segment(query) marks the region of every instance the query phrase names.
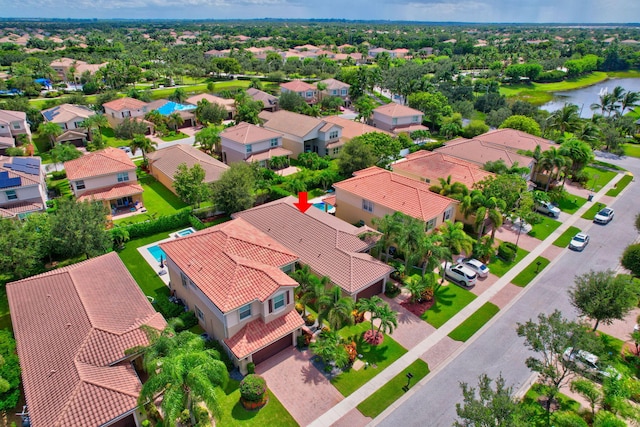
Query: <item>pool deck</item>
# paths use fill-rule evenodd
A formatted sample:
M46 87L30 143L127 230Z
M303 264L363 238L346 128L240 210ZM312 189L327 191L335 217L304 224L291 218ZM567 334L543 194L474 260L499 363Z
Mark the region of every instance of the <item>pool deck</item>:
M147 249L154 246L158 245L161 243L173 240L180 237L176 235L179 232L172 232L167 239L160 240L150 244L142 246L137 249L141 255L150 266L159 276L162 281L168 286L170 280L167 267L161 268L160 264ZM166 273L159 273L163 271Z

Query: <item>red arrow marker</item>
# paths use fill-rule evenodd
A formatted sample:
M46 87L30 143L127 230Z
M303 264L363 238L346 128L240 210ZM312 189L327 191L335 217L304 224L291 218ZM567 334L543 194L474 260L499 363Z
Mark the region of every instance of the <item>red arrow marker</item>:
M299 192L298 201L299 202L294 203L294 207L295 205L302 213L306 212L307 209L313 205L307 202L308 193L306 192Z

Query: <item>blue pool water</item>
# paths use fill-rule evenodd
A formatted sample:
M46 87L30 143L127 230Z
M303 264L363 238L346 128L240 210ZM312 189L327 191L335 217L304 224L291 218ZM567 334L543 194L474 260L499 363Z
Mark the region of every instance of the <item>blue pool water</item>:
M188 228L178 231L177 234L181 237L183 237L194 233L196 231L192 228Z
M185 111L194 110L197 106L190 105L186 105L177 103L170 101L165 104L156 110L162 115L167 116L177 111Z
M319 209L323 211L325 211L325 203L323 202L319 202L313 204L314 207ZM326 212L333 212L335 208L334 207L334 206L330 204L326 204Z
M155 246L148 247L147 250L154 258L157 262L160 262L162 255L162 258L166 261L167 258L165 253L164 252L158 245L153 245Z

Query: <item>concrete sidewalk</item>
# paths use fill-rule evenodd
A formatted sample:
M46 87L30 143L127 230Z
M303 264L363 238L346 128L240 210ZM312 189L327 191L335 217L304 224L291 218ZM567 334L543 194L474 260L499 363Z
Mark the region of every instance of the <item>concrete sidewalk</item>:
M441 341L452 331L483 305L493 299L525 268L546 250L565 231L577 221L593 204L598 202L624 175L619 174L594 196L593 201L585 204L571 217L535 248L520 262L479 296L433 333L419 343L379 374L314 421L309 425L320 427L335 424L359 404L401 372L412 363ZM432 378L434 373L442 369L447 363L442 363L408 392L385 410L379 417L383 418L388 413L400 406L405 400ZM450 358L451 359L466 349L468 345L501 315L505 310L503 309L470 339L458 348ZM532 288L533 282L521 291L507 304L505 308L509 307L526 292Z

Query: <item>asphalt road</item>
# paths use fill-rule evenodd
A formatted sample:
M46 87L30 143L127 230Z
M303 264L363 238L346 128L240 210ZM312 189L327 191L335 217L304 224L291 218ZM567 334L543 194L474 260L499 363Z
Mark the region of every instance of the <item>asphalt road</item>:
M574 276L593 270L616 269L619 264L619 259L625 247L636 239L638 235L633 224L635 216L640 210L640 185L634 180L610 206L615 209L615 218L610 224L603 226L592 224L583 230L592 236L590 244L582 253L565 250L540 277L535 283L529 285L520 299L500 315L486 331L469 343L466 349L446 365L427 377L428 382L417 385L405 401L385 418L378 417L369 425L394 426L451 426L456 419L455 403L463 401L459 382L465 382L475 386L480 375L485 372L490 378L495 378L501 373L508 385L512 385L515 391L526 385L532 374L524 363L529 354L515 331L516 325L536 317L540 312L549 313L558 308L566 317L575 318L576 314L567 297L567 290L573 283ZM640 160L629 158L615 160L610 158L601 160L618 164L632 172L636 177L640 176Z

